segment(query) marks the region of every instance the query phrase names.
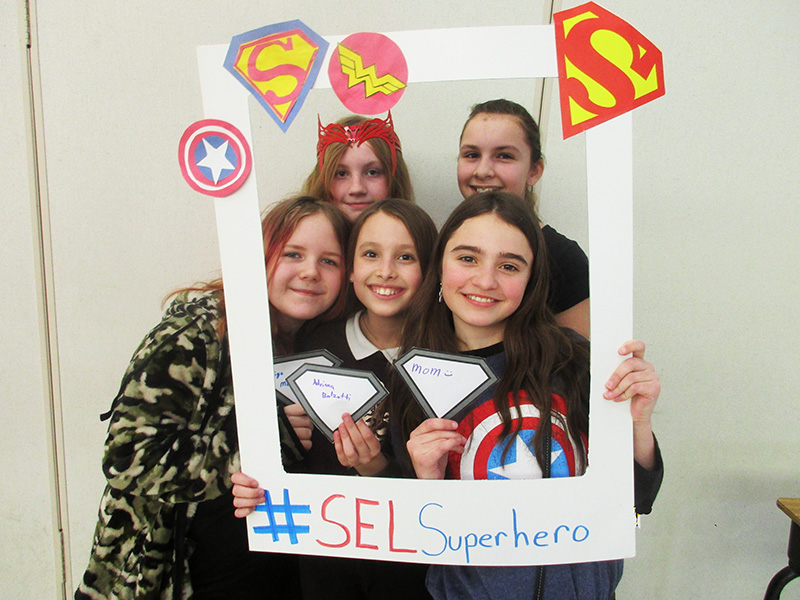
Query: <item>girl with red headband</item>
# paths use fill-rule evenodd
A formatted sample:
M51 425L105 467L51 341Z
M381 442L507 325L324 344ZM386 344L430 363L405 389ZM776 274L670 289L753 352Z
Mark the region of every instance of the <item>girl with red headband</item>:
M341 210L349 220L354 221L363 210L375 202L390 197L414 202L414 195L408 169L402 155L400 141L394 130L390 112L386 119L361 117L353 115L326 126L319 124L319 138L317 148L317 164L303 185L303 193L331 202Z

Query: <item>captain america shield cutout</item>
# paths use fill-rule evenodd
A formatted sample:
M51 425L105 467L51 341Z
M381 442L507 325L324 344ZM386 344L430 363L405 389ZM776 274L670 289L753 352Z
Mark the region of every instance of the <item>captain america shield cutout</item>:
M211 119L196 122L186 129L179 142L179 163L183 177L194 190L204 194L216 197L228 196L240 188L249 175L252 165L252 155L248 144L244 136L236 127L224 121Z
M449 459L451 476L462 479L538 479L543 476L532 449L532 440L540 421L538 410L527 400L519 402L522 415L521 431L515 436L503 460L506 438L502 437L503 423L493 401L489 400L477 407L461 421L457 431L469 439L462 455L451 453ZM573 441L557 421L553 419L551 445L551 477L571 477L576 475L576 460ZM552 409L563 414L564 402L560 397L554 395ZM511 408L514 428L518 419L515 409Z

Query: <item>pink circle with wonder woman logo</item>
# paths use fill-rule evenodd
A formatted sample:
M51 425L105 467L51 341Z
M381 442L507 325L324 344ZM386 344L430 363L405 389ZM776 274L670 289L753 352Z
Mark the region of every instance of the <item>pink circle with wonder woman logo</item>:
M366 115L374 115L383 113L395 106L404 93L408 80L408 68L404 55L396 43L383 34L362 32L350 35L339 43L332 53L328 68L328 74L331 85L337 96L347 109L354 113Z

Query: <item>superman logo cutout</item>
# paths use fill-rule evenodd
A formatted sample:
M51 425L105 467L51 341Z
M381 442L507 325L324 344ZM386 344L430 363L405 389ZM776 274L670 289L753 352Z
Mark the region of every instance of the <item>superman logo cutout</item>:
M318 74L328 46L326 41L297 19L260 28L233 37L223 65L252 93L285 133L300 109Z
M565 139L634 109L665 94L662 54L660 50L631 25L594 3L590 2L575 8L554 14L563 135Z
M276 394L279 401L286 405L299 402L299 400L289 385L288 378L300 368L306 364L313 365L339 367L342 363L341 359L324 349L279 357L273 359L274 382Z

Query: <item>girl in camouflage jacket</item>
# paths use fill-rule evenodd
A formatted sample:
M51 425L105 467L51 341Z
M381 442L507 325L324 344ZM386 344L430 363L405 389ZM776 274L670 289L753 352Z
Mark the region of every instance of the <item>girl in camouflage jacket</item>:
M231 474L239 470L238 448L233 419L234 399L225 332L224 296L221 279L178 293L159 324L146 337L134 354L112 406L103 462L107 483L101 502L90 561L75 599L186 599L200 596L200 590L193 590L189 556L200 551L186 535L199 508L229 493ZM301 196L276 205L262 221L275 354L291 353L293 337L299 327L310 320L325 320L335 317L343 307L344 257L348 225L340 212L325 202ZM285 462L301 458L310 437L310 421L280 413L281 448ZM239 597L230 582L225 585L231 598Z

